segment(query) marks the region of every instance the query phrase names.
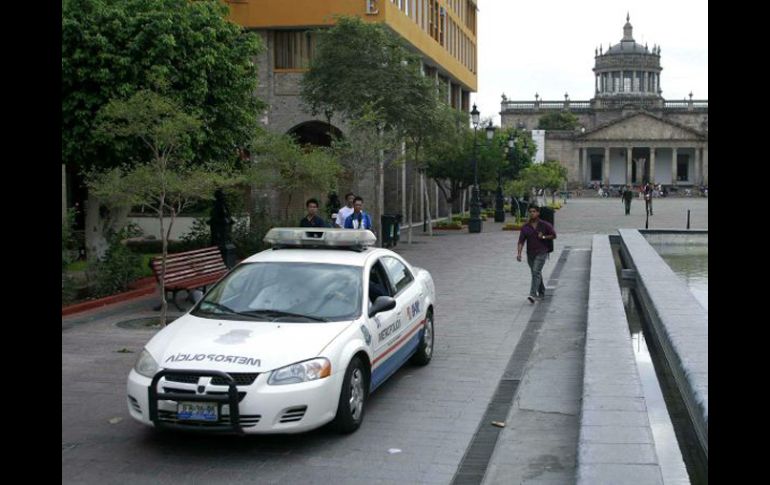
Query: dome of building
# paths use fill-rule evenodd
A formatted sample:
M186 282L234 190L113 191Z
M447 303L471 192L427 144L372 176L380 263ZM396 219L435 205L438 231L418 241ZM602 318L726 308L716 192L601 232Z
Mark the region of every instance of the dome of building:
M595 93L599 98L659 98L662 92L660 85L660 47L654 45L651 50L647 45L643 45L636 42L633 37L633 28L630 22L630 15L627 14L626 22L623 28L623 37L619 43L612 45L605 51L600 46L595 53L595 65L594 70L596 77Z

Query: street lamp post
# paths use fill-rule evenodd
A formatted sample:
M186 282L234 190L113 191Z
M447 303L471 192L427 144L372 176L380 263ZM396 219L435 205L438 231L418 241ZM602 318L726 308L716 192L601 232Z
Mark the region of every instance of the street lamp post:
M477 147L477 139L476 134L480 118L480 114L475 104L471 113L472 122L474 126L474 144L473 151L474 173L474 185L472 194L469 226L469 233L480 233L482 228L482 222L480 216L480 201L478 177L478 162L476 149ZM491 121L486 128L486 136L488 141L493 139L495 130Z
M470 209L470 216L468 229L470 233L481 233L482 223L480 217L480 206L478 182L478 164L476 151L477 145L477 139L476 135L480 117L480 113L474 103L471 113L471 117L474 130L473 158L474 170L474 183L471 200Z
M502 184L502 170L498 170L498 184L496 193L495 210L495 222L505 222L504 203ZM513 159L514 137L512 133L511 133L506 143L505 152L510 163Z

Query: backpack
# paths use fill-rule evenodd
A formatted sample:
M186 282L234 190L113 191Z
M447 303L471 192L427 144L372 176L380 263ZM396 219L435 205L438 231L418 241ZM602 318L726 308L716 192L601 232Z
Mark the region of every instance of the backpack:
M548 253L552 253L554 250L554 240L552 239L544 239L543 242L547 248Z

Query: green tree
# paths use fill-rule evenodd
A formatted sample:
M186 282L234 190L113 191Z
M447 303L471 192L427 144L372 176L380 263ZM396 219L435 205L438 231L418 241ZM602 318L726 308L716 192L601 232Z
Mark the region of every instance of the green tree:
M575 115L567 111L560 111L558 112L553 112L543 115L539 120L538 129L545 130L573 130L578 127L579 121Z
M530 188L550 190L553 201L555 197L555 193L567 179L568 170L555 160L549 160L542 164L535 164L522 171L521 179L525 187Z
M93 168L112 168L145 160L151 156L147 147L134 137L105 137L96 135L96 114L113 99L126 99L140 90L151 89L177 102L200 122L200 127L190 139L190 152L195 163L222 162L237 163L237 147L244 147L258 126L258 116L264 105L254 96L257 86L257 69L253 60L262 50L259 35L245 31L227 19L228 9L224 2L216 0L62 0L62 162L83 173ZM89 192L86 208L88 258L92 261L102 255L106 245L106 235L124 225L127 211L107 212L96 196Z
M430 101L424 101L434 86L422 75L420 58L407 47L403 40L382 24L365 22L358 17L340 16L333 27L318 31L317 49L301 85L301 96L313 114L339 113L347 121L365 120L375 125L378 135L386 139L385 132L404 133L409 119L414 119L412 112ZM375 221L379 221L384 205L384 149L380 149L374 165L377 175L375 182L377 197L374 213ZM394 151L399 147L391 146ZM378 223L377 230L382 231Z
M149 155L133 164L90 172L87 181L90 190L101 199L113 206L128 206L143 205L150 208L158 217L162 242L161 285L161 325L165 325L167 308L164 280L169 237L177 215L192 203L204 199L213 199L214 189L239 183L241 179L230 175L224 175L214 163L203 166L190 163L193 155L192 141L202 126L200 120L184 111L178 102L150 91L141 90L126 100L113 100L101 110L96 121L98 135L109 138L138 140L145 146ZM165 228L164 217L170 217L169 226Z
M337 178L341 170L341 166L333 157L329 149L301 147L288 135L264 134L254 140L250 150L255 162L253 166L248 172L247 178L259 187L276 189L288 195L288 199L284 214L287 219L293 214L289 213L294 194L312 190L321 193L326 193L335 188Z
M127 141L95 139L93 127L96 113L112 99L128 97L141 89L152 89L181 103L185 110L200 120L201 128L191 143L196 161L233 161L236 154L233 147L244 147L257 125L259 112L264 106L254 95L257 85L257 69L252 59L262 50L258 35L247 32L227 19L228 9L224 3L216 0L62 0L62 160L86 169L93 166L112 167L125 163L131 157L140 158L136 144Z

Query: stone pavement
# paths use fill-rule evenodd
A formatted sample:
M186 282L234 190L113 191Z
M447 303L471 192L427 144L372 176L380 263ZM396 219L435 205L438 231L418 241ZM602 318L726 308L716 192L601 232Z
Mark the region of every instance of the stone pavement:
M481 235L438 231L432 239L418 234L410 247L402 243L395 249L413 264L428 269L434 277L437 292L435 357L428 367L404 367L371 396L364 425L351 436L339 436L325 429L297 436L235 437L158 433L131 420L126 409L125 378L143 345L155 331L127 330L116 326L117 321L151 315L152 300L145 299L66 318L62 321L62 483L136 482L143 483L211 482L308 483L451 483L508 362L536 308L525 300L529 285L529 266L515 261L516 233L500 231L500 224L487 222ZM516 468L518 476L553 483L574 483L575 446L557 448L547 435L557 419L572 420L582 388L581 363L577 363L582 338L580 326L567 324L581 297L579 279L586 266L593 233L615 233L617 227L644 227L643 203L632 205L632 216L624 216L620 199L571 199L556 215L557 238L554 253L543 271L548 279L563 248L571 245L571 253L551 302L554 313L544 321L510 416L513 429L504 428L490 468L489 483L516 483L499 474L505 464ZM707 199L659 199L649 227L684 228L687 207L692 207L691 228L707 228ZM542 376L558 376L561 392L555 401L554 387ZM510 457L517 447L528 450L528 457ZM576 424L563 430L576 441ZM400 448L400 453L388 454L390 448ZM517 434L517 426L529 431Z

